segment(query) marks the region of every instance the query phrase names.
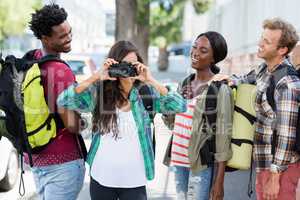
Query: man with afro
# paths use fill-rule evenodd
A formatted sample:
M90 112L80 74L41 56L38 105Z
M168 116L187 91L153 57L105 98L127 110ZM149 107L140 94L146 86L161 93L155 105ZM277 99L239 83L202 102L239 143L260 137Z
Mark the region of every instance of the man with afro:
M75 77L68 65L62 62L56 61L48 61L40 66L42 73L42 82L44 89L45 97L51 113L54 113L57 130L56 137L49 142L42 150L37 153L33 154L33 165L32 169L38 194L42 200L75 200L77 197L82 187L85 173L84 156L86 152L85 147L82 142L83 141L79 134L79 128L80 116L73 111L63 109L57 107L56 100L59 94L70 85L75 83ZM64 9L55 4L46 5L33 14L29 26L36 38L40 40L42 45L41 49L30 51L35 59L39 59L47 55L53 55L60 57L60 53L68 53L71 49L72 33L72 29L67 20L67 13ZM28 162L28 156L25 154L25 161Z

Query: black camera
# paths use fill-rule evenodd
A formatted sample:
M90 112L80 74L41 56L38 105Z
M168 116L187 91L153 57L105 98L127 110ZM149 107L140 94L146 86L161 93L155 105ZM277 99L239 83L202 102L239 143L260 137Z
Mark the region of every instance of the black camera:
M137 70L131 63L125 62L119 62L121 63L113 64L111 65L108 70L108 73L110 77L120 77L124 78L137 76L138 75Z

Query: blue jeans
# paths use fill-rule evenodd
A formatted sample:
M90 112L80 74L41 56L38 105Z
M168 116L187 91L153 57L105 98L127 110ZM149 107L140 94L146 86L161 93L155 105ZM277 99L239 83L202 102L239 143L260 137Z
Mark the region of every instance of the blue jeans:
M85 165L84 160L80 159L69 162L61 164L42 167L33 167L32 170L34 177L37 192L42 200L76 200L79 193L83 185L84 178L85 172Z
M175 179L176 191L177 195L176 195L178 200L186 200L187 198L188 188L190 172L190 169L186 167L176 166L174 166Z
M199 172L196 174L191 173L189 168L186 167L176 166L174 168L175 175L175 179L177 198L179 200L208 200L209 198L210 189L212 172L212 168L208 168Z
M209 200L210 193L210 189L212 176L212 168L208 168L201 171L196 174L191 173L190 175L189 182L188 199L199 200Z

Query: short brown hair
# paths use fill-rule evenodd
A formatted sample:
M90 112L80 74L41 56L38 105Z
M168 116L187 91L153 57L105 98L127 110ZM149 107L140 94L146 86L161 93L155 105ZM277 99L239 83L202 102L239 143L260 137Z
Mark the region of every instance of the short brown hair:
M281 30L282 32L281 36L279 40L279 44L278 47L287 47L288 49L287 53L285 54L289 54L295 46L297 43L299 39L299 37L296 30L293 25L279 18L275 18L271 19L268 19L263 22L263 27L264 29L277 30Z

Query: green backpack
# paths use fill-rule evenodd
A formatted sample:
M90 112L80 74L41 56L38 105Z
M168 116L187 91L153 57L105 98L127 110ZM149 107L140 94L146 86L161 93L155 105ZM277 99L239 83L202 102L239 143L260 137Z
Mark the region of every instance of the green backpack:
M1 60L0 85L0 138L3 136L9 139L17 150L19 154L28 153L29 157L30 165L33 166L32 158L31 154L40 152L52 139L56 137L57 128L64 125L57 114L51 113L47 104L43 87L40 66L49 61L64 62L55 56L46 56L39 60L31 59L34 52L30 52L20 59L13 56L7 56L5 60Z

